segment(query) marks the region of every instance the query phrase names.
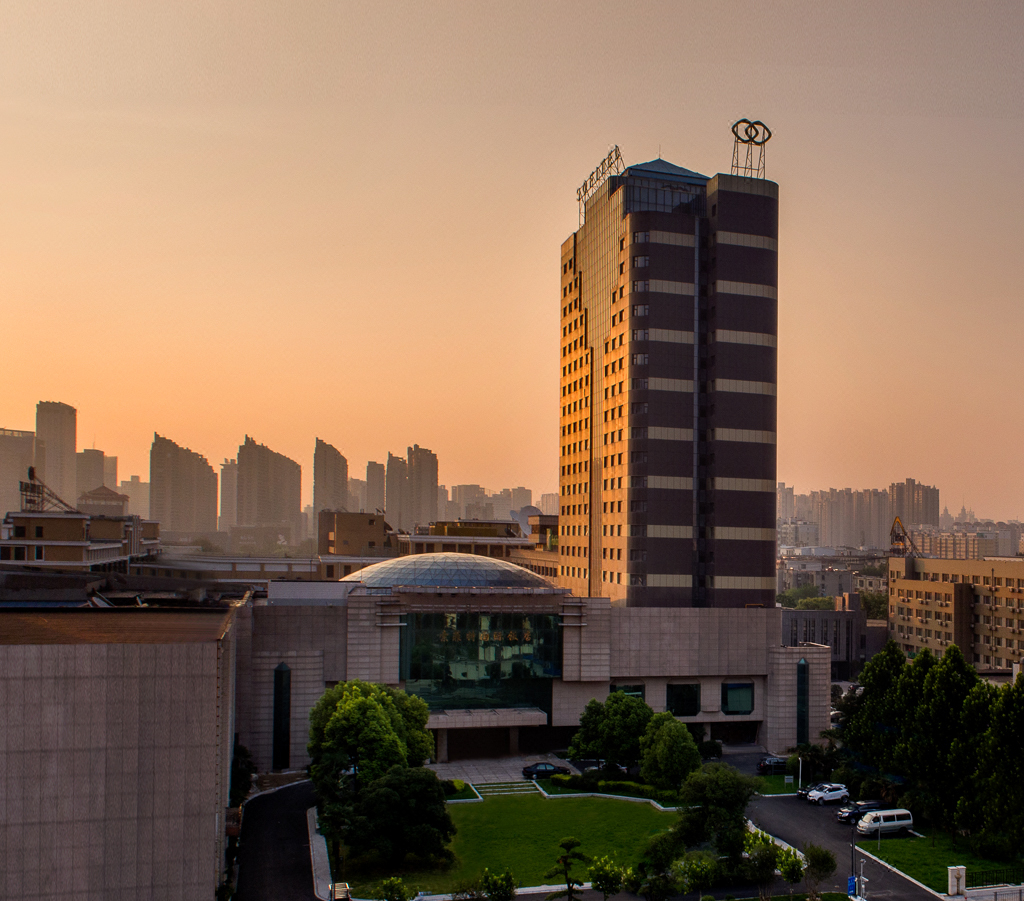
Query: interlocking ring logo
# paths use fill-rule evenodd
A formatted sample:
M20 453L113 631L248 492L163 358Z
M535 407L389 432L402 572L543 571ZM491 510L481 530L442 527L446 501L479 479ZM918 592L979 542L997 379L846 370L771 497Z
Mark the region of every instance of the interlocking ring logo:
M762 146L771 138L772 134L769 128L759 120L751 120L744 118L739 120L732 125L732 131L737 141L741 143ZM743 126L743 134L740 133L740 126Z

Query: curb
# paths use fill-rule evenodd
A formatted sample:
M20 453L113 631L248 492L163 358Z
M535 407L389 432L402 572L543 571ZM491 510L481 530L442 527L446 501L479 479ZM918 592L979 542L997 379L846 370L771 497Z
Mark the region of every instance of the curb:
M549 794L537 783L537 790L547 799L574 798L603 798L649 804L659 811L666 812L676 812L679 807L666 807L651 799L640 798L629 796L621 796L602 793L585 792L557 794ZM525 888L519 891L526 891Z
M515 888L517 895L526 894L550 893L556 891L565 889L565 883L555 885L550 885L534 886L528 887L524 886ZM414 901L451 901L453 895L449 894L420 894L414 897ZM576 886L576 891L590 890L592 886L590 882L586 882L581 885ZM362 899L353 897L352 901L372 901L372 899Z
M331 890L330 886L331 882L330 864L325 837L317 831L316 807L308 808L306 813L314 893L322 901L330 901Z

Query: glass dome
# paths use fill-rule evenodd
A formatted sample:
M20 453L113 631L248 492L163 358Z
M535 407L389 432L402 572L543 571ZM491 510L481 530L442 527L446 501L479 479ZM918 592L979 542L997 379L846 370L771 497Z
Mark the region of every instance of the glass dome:
M552 584L540 576L522 567L502 560L464 553L428 553L404 556L373 564L344 577L343 581L361 582L372 588L384 588L400 586L433 587L520 588L553 588Z

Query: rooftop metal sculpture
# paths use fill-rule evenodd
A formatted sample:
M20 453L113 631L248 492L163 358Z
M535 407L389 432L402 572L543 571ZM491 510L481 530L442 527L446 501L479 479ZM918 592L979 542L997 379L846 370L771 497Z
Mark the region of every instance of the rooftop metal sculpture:
M741 176L765 179L765 145L772 136L771 130L761 121L742 118L734 123L731 130L735 138L731 174ZM741 144L744 148L741 155Z

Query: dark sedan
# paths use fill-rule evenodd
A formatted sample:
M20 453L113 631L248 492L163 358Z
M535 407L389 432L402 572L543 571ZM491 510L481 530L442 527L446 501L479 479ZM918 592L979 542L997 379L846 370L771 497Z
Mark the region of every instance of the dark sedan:
M761 759L757 765L757 771L759 775L770 775L785 774L787 770L787 766L788 762L786 758L774 756L768 756Z
M527 766L523 768L522 772L525 779L547 778L553 775L558 774L569 775L571 771L567 767L558 766L544 762L539 762Z
M884 809L890 806L879 800L868 800L842 806L837 812L836 817L838 821L847 823L859 821L863 814L869 811Z
M806 800L810 792L824 788L828 783L817 783L807 785L798 790L798 795L802 800Z

